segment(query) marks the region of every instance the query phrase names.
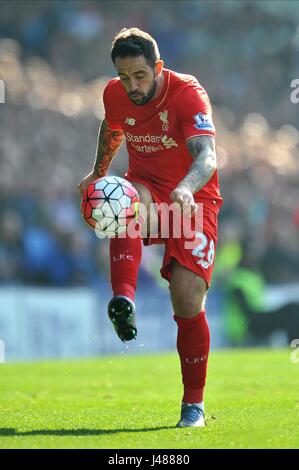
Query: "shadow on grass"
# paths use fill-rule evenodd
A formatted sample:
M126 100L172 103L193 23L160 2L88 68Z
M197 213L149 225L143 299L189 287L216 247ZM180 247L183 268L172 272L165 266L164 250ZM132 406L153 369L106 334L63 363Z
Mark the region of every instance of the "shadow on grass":
M117 429L76 429L44 430L35 430L22 432L17 430L13 428L4 428L0 429L0 436L11 436L9 437L19 436L17 437L24 436L44 435L46 436L50 435L57 436L98 436L108 434L114 434L123 432L130 433L137 432L141 432L158 431L168 429L175 429L175 426L163 426L159 427L145 428L129 429L125 428Z

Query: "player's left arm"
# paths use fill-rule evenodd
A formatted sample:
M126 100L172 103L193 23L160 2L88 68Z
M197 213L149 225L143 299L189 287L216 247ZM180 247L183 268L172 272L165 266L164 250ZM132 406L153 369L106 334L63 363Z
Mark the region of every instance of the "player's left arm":
M217 166L214 137L209 135L199 135L194 137L189 138L186 143L188 149L193 159L193 162L188 173L187 174L171 194L171 199L176 202L179 203L182 208L189 211L191 207L191 215L195 213L197 209L193 196L198 191L208 182L216 170Z
M188 187L193 194L200 190L210 179L214 173L217 167L217 164L215 148L215 142L214 137L207 135L200 135L190 138L186 143L187 147L193 159L193 163L186 177L180 182L179 186Z

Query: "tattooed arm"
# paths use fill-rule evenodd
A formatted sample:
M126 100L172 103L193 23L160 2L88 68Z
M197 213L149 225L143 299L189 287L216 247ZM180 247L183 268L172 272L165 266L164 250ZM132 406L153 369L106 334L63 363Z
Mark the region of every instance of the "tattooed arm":
M178 202L182 208L184 203L191 206L191 212L192 214L196 212L196 205L194 201L193 194L200 190L211 178L217 167L214 138L210 136L204 135L190 138L186 143L189 151L194 160L187 174L171 194L171 199L176 202Z
M117 152L121 145L124 137L123 131L119 130L113 130L109 129L107 121L103 118L99 131L97 143L97 147L95 160L92 172L87 175L81 182L78 187L81 194L82 195L92 181L107 174L109 167L113 158Z
M99 130L97 145L96 156L94 164L94 172L100 177L105 176L107 173L112 160L120 147L122 143L124 136L123 131L119 130L113 130L109 129L107 121L103 119L101 126Z
M210 136L204 135L202 136L193 137L186 141L188 149L194 160L192 165L186 177L179 183L178 187L182 186L186 187L187 186L193 194L200 190L210 179L215 171L217 166L215 150L215 145L214 138Z

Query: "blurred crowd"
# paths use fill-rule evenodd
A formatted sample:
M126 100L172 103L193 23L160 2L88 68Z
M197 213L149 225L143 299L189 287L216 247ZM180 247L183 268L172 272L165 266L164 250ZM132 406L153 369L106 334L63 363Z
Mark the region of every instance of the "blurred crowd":
M99 120L103 117L102 92L107 81L114 73L109 56L112 37L121 27L136 25L150 32L157 39L166 67L194 74L207 89L214 107L221 188L224 202L220 218L220 232L216 276L220 280L238 265L245 249L250 255L253 267L261 272L267 283L299 281L299 163L298 159L299 133L297 129L298 107L290 102L290 81L299 76L299 16L289 2L185 2L71 1L9 1L1 3L0 32L0 78L5 82L5 104L0 104L0 284L20 283L63 286L95 284L99 278L107 278L109 271L107 256L108 241L97 240L81 219L79 194L75 187L91 168L94 157ZM162 251L160 247L144 249L141 279L157 278ZM124 146L113 162L111 173L124 175L127 158ZM274 3L285 4L284 11L278 10Z
M114 71L109 55L112 38L123 27L138 26L152 34L158 42L161 54L167 66L182 72L194 74L208 90L216 106L225 103L231 107L238 118L249 112L268 113L271 125L279 126L283 121L296 125L297 113L296 107L289 106L290 84L293 79L298 78L299 64L299 9L297 1L245 0L206 0L162 0L148 0L139 2L131 0L1 0L0 36L17 40L22 46L22 59L39 55L52 65L55 72L64 76L75 76L84 81L94 80L100 75L112 75Z

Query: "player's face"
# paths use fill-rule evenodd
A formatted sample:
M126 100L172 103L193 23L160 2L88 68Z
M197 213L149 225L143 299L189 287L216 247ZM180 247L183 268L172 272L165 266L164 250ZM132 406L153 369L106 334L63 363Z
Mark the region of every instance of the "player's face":
M150 65L149 65L144 56L134 57L116 58L115 62L115 66L122 84L132 102L137 105L144 105L150 101L155 95L157 84L157 77L160 72L160 65L159 60L154 70Z

